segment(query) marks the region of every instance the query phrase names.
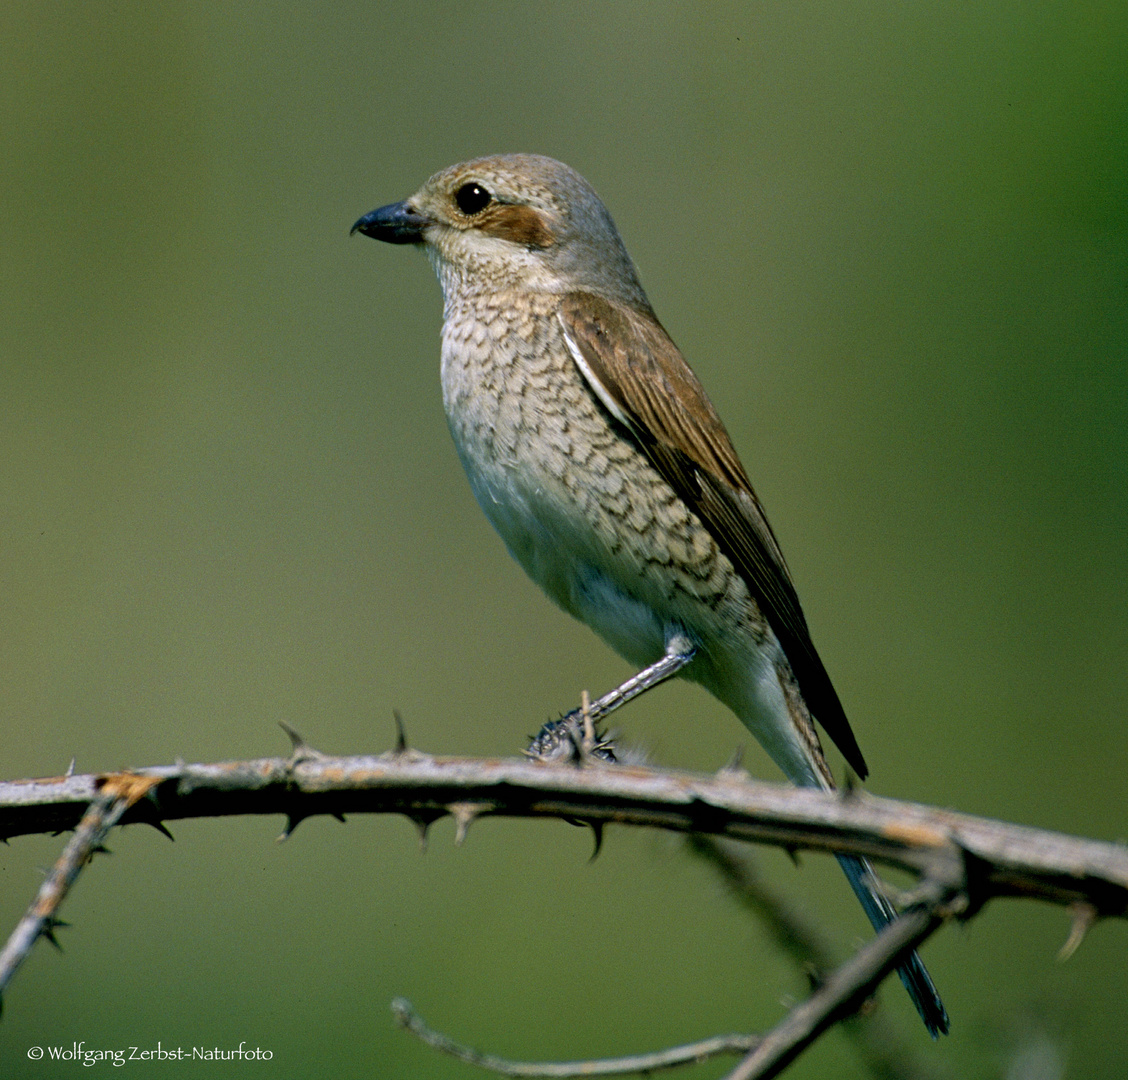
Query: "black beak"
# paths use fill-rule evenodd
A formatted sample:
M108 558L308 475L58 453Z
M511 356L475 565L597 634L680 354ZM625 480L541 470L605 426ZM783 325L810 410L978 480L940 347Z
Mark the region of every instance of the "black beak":
M424 243L423 231L433 222L428 218L420 214L405 201L378 208L361 217L352 227L349 235L359 232L372 238L395 244Z

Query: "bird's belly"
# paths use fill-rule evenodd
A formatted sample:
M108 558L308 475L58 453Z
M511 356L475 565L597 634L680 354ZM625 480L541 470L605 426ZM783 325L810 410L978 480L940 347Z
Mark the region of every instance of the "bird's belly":
M556 604L593 629L627 660L642 667L662 656L671 616L656 596L648 598L644 580L631 581L613 546L605 541L615 525L591 505L591 499L575 499L550 472L536 463L518 464L475 452L475 446L459 445L460 455L478 503L516 561ZM580 469L571 477L580 488L586 484Z
M505 423L506 405L502 402L494 422L484 426L455 411L450 417L452 433L476 499L516 561L556 604L592 628L626 660L641 667L662 657L668 638L677 630L706 645L727 635L754 645L757 614L744 585L705 529L634 446L608 421L594 402L582 401L563 415L543 409L533 423ZM707 679L709 648L686 675Z

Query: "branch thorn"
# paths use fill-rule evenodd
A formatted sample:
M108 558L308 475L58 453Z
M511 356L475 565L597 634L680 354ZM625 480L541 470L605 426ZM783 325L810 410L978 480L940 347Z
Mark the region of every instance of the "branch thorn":
M163 822L155 818L153 819L143 818L142 823L149 825L173 842L175 842L175 838L164 824Z
M308 815L297 811L287 813L286 823L282 832L276 839L277 844L288 840L298 826Z
M302 735L285 723L280 721L279 725L292 741L292 752L290 760L291 767L306 761L323 759L325 755L308 745Z
M174 841L174 837L161 820L157 806L156 785L147 791L144 797L133 804L132 815L138 823L149 825L154 828L170 840Z
M592 821L588 823L592 831L594 844L592 853L589 859L589 863L594 862L600 853L602 846L604 834L604 823L601 821Z
M745 749L743 744L737 744L731 757L718 771L718 775L733 774L747 776L747 771L743 767L743 761Z
M50 915L45 917L42 925L39 931L39 936L51 943L58 951L63 952L62 947L55 935L55 930L61 928L68 928L71 924Z
M1072 957L1084 939L1091 927L1095 924L1099 917L1097 909L1091 904L1084 901L1075 901L1069 908L1072 921L1070 933L1058 953L1058 959L1063 962Z
M405 815L415 824L419 834L421 854L427 852L428 830L433 822L447 813L446 809L434 811L420 811L410 812Z
M396 730L396 740L393 753L398 754L402 754L406 752L408 747L404 722L401 714L398 709L393 709L393 714Z
M455 846L461 846L465 839L470 825L482 813L482 808L479 804L469 803L455 803L448 808L456 820Z

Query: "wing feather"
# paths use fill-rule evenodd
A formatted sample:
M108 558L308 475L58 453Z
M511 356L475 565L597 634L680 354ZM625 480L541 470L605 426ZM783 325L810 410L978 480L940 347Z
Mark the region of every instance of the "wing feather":
M726 430L700 382L652 313L628 308L588 293L572 293L564 298L560 315L568 345L585 380L610 413L626 428L659 473L698 516L741 575L784 650L809 709L861 778L869 772L834 687L815 649L785 559Z

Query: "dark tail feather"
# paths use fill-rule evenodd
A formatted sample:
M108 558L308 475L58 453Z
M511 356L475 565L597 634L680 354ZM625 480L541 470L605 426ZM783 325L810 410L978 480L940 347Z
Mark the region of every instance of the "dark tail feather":
M897 971L921 1018L934 1039L949 1032L949 1018L931 978L915 950ZM880 932L898 914L881 891L868 860L848 855L838 855L837 859L875 930Z

